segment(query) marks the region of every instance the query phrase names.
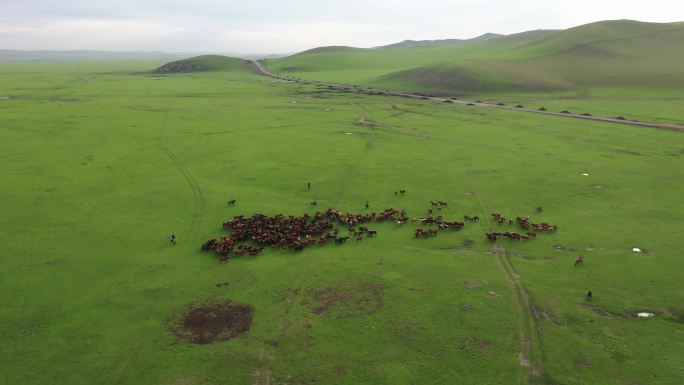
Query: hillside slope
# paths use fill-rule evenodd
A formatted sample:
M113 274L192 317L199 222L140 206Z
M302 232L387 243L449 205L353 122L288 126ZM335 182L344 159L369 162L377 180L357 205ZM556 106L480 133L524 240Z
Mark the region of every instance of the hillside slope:
M450 39L428 40L407 40L397 43L376 47L376 49L399 48L434 46L455 45L471 42L482 41L501 37L505 35L491 33L487 33L471 39Z
M495 92L555 92L576 91L594 87L617 87L671 89L684 86L684 23L647 23L625 20L597 22L561 31L551 30L530 31L506 36L496 36L450 45L428 44L371 49L329 47L307 51L293 56L268 62L269 68L274 71L310 79L363 84L385 88L464 94Z
M245 61L241 59L217 55L205 55L171 62L163 65L156 70L155 73L166 74L196 72L223 71L228 71L241 70L245 68Z

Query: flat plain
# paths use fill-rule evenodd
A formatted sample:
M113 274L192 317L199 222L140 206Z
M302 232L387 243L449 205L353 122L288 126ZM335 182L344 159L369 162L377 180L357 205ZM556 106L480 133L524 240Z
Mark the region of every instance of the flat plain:
M681 236L684 211L682 204L684 141L678 132L388 97L343 93L261 77L243 69L162 76L151 72L160 62L109 62L3 63L0 67L0 217L0 294L2 384L516 384L675 384L684 382L684 301ZM443 232L431 239L414 239L415 225L371 224L378 238L310 248L301 252L267 249L259 256L236 257L223 264L199 248L205 240L227 234L220 225L237 214L299 215L329 208L356 213L391 208L406 209L410 217L426 216L432 199L449 202L439 214L452 221L474 214L482 219L458 232ZM253 317L249 331L225 342L189 344L172 333L173 324L189 305L226 301L251 306ZM485 232L514 230L515 226L494 224L491 213L551 222L560 228L528 242L486 241ZM603 103L602 98L591 105L599 111L649 116L643 104ZM659 103L668 121L682 122L677 100ZM586 256L584 267L573 267L578 254ZM171 232L179 236L176 247L168 243ZM637 318L639 312L653 312L653 318ZM592 302L584 299L588 289L594 293Z

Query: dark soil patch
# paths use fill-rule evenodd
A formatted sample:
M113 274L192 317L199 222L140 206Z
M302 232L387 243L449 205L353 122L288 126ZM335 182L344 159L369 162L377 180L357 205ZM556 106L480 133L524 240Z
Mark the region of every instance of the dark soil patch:
M619 150L614 150L617 152L631 155L640 156L645 156L641 153L624 149L617 149Z
M581 359L577 359L574 363L576 368L587 368L591 366L591 362L587 359L586 358L582 358Z
M677 308L668 307L665 312L665 320L682 324L684 324L684 310L676 309Z
M46 265L53 266L60 265L65 263L67 262L63 259L59 259L53 259L45 262Z
M463 351L469 351L475 349L481 350L486 348L490 346L491 342L487 340L474 337L470 336L463 339L459 342L459 349Z
M630 314L619 311L614 310L610 310L591 304L584 304L581 306L586 309L590 310L596 314L603 317L616 318L629 318ZM635 314L639 311L635 311L634 314Z
M190 307L183 313L181 317L172 324L170 328L173 334L179 338L189 343L196 344L208 344L213 342L229 340L249 330L252 321L253 309L250 305L227 303L209 303Z
M352 283L344 282L309 294L310 300L307 301L307 305L314 314L325 317L341 319L359 315L366 315L374 313L382 307L383 303L383 297L384 285L366 282L364 283Z

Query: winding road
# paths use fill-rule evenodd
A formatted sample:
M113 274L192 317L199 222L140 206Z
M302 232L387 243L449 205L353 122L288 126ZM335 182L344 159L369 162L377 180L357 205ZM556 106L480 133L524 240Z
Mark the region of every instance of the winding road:
M524 112L570 118L622 124L654 128L675 131L684 132L684 125L656 123L594 116L529 109L486 103L471 102L446 98L428 96L416 94L374 89L370 88L337 84L317 81L305 80L278 74L268 71L260 61L250 59L249 63L253 70L262 75L277 79L312 85L323 86L340 91L369 93L370 94L396 96L415 99L439 101L440 102L450 102L454 104L482 107Z

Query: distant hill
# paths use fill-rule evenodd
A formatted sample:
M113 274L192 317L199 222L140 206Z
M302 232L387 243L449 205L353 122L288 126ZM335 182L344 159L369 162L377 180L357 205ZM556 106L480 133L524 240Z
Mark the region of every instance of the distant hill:
M469 39L453 39L431 40L405 40L401 42L383 46L375 47L379 49L392 48L403 48L416 47L435 46L452 45L461 44L467 42L479 41L486 40L503 36L498 34L491 33L487 33L482 35L475 38Z
M15 50L0 50L0 60L5 61L61 61L90 60L94 61L107 60L129 60L152 59L171 60L188 56L188 54L153 51L147 52L130 52L98 51L88 50L68 51L36 50L31 51Z
M329 53L350 53L364 49L345 46L325 46L323 47L319 47L304 51L292 55L290 56L308 55L312 54Z
M225 71L241 70L245 68L245 61L241 59L231 57L216 55L204 55L191 58L175 61L165 64L158 68L155 72L162 74L185 73L194 72Z
M328 47L310 50L284 58L267 61L267 66L273 71L311 79L364 85L394 89L461 94L522 91L526 92L575 91L604 87L664 89L681 89L684 84L684 23L649 23L627 20L612 20L592 23L564 30L537 30L508 35L487 34L471 40L408 41L372 49L345 47Z

